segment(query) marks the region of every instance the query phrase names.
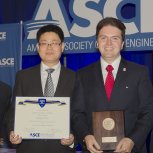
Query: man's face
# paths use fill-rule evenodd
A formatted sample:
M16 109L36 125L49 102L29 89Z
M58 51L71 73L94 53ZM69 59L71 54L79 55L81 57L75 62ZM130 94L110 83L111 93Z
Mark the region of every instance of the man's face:
M47 32L43 34L42 34L39 41L38 46L38 52L42 61L45 62L43 63L49 66L52 66L58 63L62 53L64 49L64 43L61 43L61 41L59 37L56 33L52 32Z
M103 57L106 62L111 63L120 55L120 52L123 47L124 41L123 43L120 29L117 28L113 26L109 25L105 26L99 31L99 33L97 39L97 46L100 52L102 57Z

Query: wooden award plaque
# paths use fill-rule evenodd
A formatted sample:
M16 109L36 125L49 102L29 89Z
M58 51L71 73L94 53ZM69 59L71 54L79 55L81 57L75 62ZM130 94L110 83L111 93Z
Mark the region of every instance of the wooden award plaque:
M100 146L102 150L115 150L116 146L120 140L124 137L124 115L123 111L106 111L102 112L93 112L92 116L93 118L93 131L95 138Z

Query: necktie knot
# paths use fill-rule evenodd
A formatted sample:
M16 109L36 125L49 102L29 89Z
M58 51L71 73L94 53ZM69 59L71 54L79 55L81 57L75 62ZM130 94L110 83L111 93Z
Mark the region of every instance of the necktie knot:
M108 65L106 68L107 72L112 72L114 69L112 65Z
M55 70L51 68L52 69L46 69L47 73L50 74Z

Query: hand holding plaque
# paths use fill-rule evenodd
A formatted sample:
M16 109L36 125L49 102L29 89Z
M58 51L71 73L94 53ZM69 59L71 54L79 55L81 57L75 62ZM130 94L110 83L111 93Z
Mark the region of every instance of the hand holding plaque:
M124 137L124 116L123 111L106 111L102 112L93 112L93 131L95 138L101 147L102 150L115 150L116 146L120 140Z

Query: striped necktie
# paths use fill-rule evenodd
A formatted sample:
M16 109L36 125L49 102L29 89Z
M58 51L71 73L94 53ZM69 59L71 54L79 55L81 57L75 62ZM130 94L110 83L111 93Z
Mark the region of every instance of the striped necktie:
M53 97L54 95L54 87L52 79L52 76L51 75L54 70L55 69L48 69L46 70L48 74L48 75L45 86L44 92L44 96L47 97Z

